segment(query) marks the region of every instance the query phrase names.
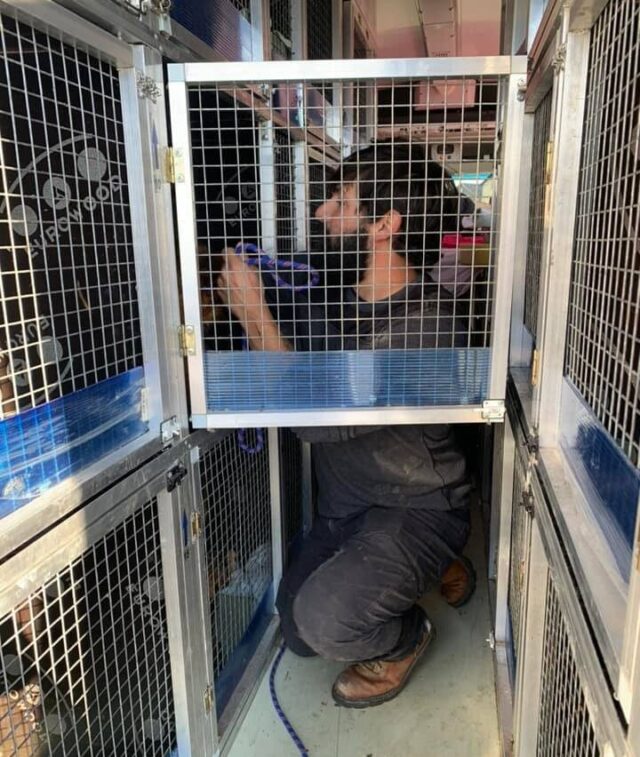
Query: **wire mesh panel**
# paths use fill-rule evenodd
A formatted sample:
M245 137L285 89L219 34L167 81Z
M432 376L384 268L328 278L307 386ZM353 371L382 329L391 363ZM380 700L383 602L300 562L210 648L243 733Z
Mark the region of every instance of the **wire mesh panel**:
M545 206L548 177L547 155L550 136L553 95L553 89L550 89L536 109L534 117L530 195L529 224L525 286L525 325L535 340L537 336L538 298L540 283L540 269L545 228Z
M552 575L550 574L547 585L547 596L543 648L542 676L537 751L538 757L549 757L559 755L575 757L594 757L603 753L597 738L593 718L588 705L588 699L566 620L561 607Z
M527 479L526 464L518 452L515 459L511 539L508 604L511 621L514 655L517 661L521 651L521 619L522 615L529 555L530 531L530 501L531 495Z
M291 0L270 0L269 7L271 30L271 48L272 58L286 60L290 59L292 54L292 29Z
M565 367L566 374L634 466L638 466L640 446L638 364L639 352L638 289L640 278L638 251L638 231L640 227L640 155L638 126L640 110L640 6L633 0L623 0L608 4L592 29L584 133L581 161L576 232Z
M303 467L302 444L296 435L288 429L279 429L281 505L283 528L283 540L285 556L302 534L303 526Z
M204 358L204 378L207 412L480 404L486 397L495 299L497 194L500 171L499 153L503 114L503 76L484 73L429 77L367 77L308 81L246 78L241 81L229 69L218 83L192 83L187 86L192 153ZM319 93L341 89L345 102L357 103L347 118ZM243 282L228 277L244 261Z
M333 58L333 0L308 0L307 5L307 56L309 60L329 60Z
M217 712L221 715L258 643L271 615L272 560L269 473L267 447L251 454L241 449L235 434L230 434L202 455L201 480L211 625Z
M176 746L174 705L172 692L167 623L156 499L151 499L92 545L0 619L0 755L168 755Z
M0 42L4 53L0 68L0 319L0 515L147 430L140 413L140 393L144 385L142 348L123 130L123 117L118 72L113 65L5 13L0 16Z

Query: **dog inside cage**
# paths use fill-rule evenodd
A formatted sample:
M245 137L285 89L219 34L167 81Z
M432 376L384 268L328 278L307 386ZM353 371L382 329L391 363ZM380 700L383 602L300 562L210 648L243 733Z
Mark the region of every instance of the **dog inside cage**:
M227 373L234 371L221 355L226 352L301 352L347 354L363 351L482 350L491 345L501 108L499 80L480 76L464 79L293 83L260 82L191 85L189 100L202 328L207 366L224 366ZM317 141L302 135L301 126L322 128L330 139ZM338 106L326 97L329 91L340 96Z

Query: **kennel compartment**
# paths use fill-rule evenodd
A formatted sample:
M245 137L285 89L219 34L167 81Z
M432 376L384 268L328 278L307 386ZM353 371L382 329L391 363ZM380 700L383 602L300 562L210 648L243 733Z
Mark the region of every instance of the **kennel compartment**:
M465 61L387 62L351 61L338 76L337 63L309 62L303 68L294 62L234 65L210 64L169 67L174 148L182 151L184 180L176 184L187 326L196 339L187 347L194 426L344 424L357 417L359 423L409 419L433 419L437 407L439 420L484 420L491 415L482 403L504 397L504 364L506 360L506 318L501 315L508 304L511 257L500 252L507 244L514 219L503 210L514 194L499 189L511 185L511 156L519 155L521 113L511 59L481 59L470 64ZM430 170L443 171L431 144L438 139L452 184L443 175L437 191L452 193L453 200L441 213L427 245L450 243L448 256L430 271L448 290L456 326L433 322L425 349L417 332L396 335L391 349L358 350L357 340L334 330L325 316L346 307L345 292L358 272L357 263L327 250L327 239L305 207L314 193L318 170L322 188L331 191L329 167L338 164L341 152L361 147L358 112L381 139L400 136L433 159ZM294 350L287 352L247 350L243 330L221 303L216 291L223 249L240 241L259 245L285 273L263 276L270 310ZM370 106L356 108L356 129L338 121L340 110L315 95L330 85L343 93L354 86L368 89ZM476 214L474 204L452 187L487 181L486 190L492 213ZM414 99L420 91L434 98L434 107L419 107ZM466 235L456 234L463 218L468 226ZM310 286L308 298L299 293Z
M583 601L582 587L566 561L550 509L538 477L534 475L532 479L532 501L536 516L531 528L531 553L530 576L525 597L523 632L527 638L515 701L516 734L514 747L517 754L556 755L585 755L626 754L625 732L616 704L611 683L593 638L590 616Z
M153 309L151 275L143 246L145 216L141 214L144 151L136 79L133 69L119 70L132 61L130 47L105 43L104 53L23 15L4 6L0 20L0 36L5 54L0 70L0 117L2 121L2 194L0 198L0 246L4 251L0 267L1 324L0 329L0 515L6 516L64 481L81 480L85 472L113 462L157 440L162 398L157 382L157 346L152 318L145 318Z
M190 517L192 506L189 490L178 483L189 457L168 452L9 558L0 567L0 751L7 754L94 755L162 755L196 753L204 748L193 719L207 720L202 697L205 687L200 671L189 667L203 650L198 638L197 604L185 607L186 550L179 524Z

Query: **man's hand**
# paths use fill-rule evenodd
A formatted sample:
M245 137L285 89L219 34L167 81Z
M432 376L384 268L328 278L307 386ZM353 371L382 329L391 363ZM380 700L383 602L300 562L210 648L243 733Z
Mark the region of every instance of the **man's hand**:
M218 280L218 294L241 324L246 334L252 349L274 351L290 351L289 343L281 336L277 325L266 303L259 274L245 263L232 248L226 248L224 252L225 262Z
M225 248L224 253L225 261L218 282L218 293L220 297L243 326L248 334L248 324L259 322L264 314L265 304L261 282L258 273L244 262L240 256L236 255L232 248Z

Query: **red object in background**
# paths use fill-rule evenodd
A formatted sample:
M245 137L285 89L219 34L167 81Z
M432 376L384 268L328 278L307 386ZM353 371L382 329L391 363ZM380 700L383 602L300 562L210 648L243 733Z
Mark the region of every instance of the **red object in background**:
M463 247L472 247L478 245L483 245L487 244L488 240L486 235L454 234L444 234L441 243L443 249L455 249Z

